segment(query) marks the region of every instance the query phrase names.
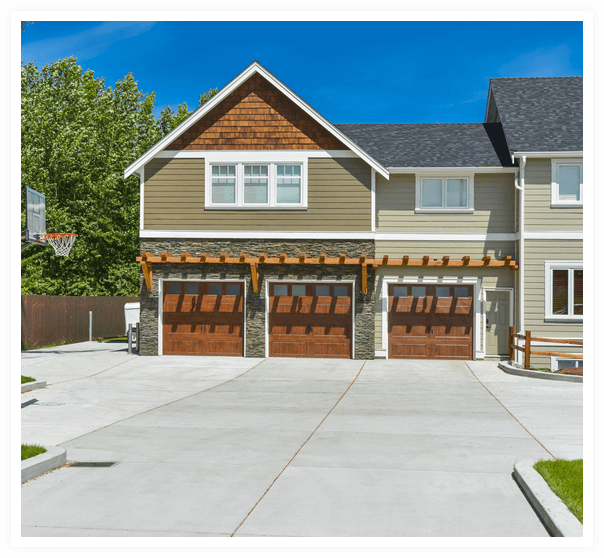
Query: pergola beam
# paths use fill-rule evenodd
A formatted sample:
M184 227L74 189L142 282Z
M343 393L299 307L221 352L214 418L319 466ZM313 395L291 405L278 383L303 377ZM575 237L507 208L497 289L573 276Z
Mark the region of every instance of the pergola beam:
M361 265L386 266L431 267L506 267L517 268L517 263L508 255L502 260L494 260L489 257L484 257L479 260L472 260L469 256L465 256L460 260L451 260L449 256L444 256L442 260L436 259L429 259L428 255L418 260L412 260L409 256L405 256L401 259L389 259L388 255L380 259L370 259L363 255L358 258L348 258L345 254L341 254L339 258L327 258L324 253L318 258L309 258L303 253L296 257L288 257L287 254L282 254L278 257L268 257L265 253L257 257L250 257L246 254L241 254L237 257L232 257L225 253L221 253L219 257L213 257L208 254L202 254L198 256L192 256L187 253L181 253L179 257L165 252L158 256L148 253L136 258L138 262L157 263L176 263L239 264L298 264L302 263L308 265Z
M409 267L490 267L508 267L513 270L518 270L518 263L510 256L506 256L501 260L494 260L489 256L485 256L480 259L472 260L470 256L465 256L459 260L451 260L450 256L445 256L441 259L431 259L426 255L422 259L412 260L407 254L400 259L390 259L387 254L378 259L367 258L365 254L361 254L359 258L347 258L345 252L336 258L328 257L322 252L318 258L309 258L305 253L301 253L296 257L289 257L284 252L277 257L269 257L265 252L256 257L250 257L247 253L242 253L237 257L222 252L218 257L202 252L198 257L182 251L178 257L168 252L161 252L159 256L149 252L142 252L141 256L136 259L140 262L146 286L148 292L152 292L152 263L225 264L242 264L249 265L251 269L253 293L259 293L259 277L258 264L265 264L344 265L361 265L361 289L363 294L368 294L368 283L367 268L370 264L375 270L380 266Z

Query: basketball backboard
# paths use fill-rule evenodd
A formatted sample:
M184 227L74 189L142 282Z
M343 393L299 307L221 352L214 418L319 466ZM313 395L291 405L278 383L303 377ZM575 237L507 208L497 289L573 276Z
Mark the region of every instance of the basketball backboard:
M33 243L46 246L47 242L43 240L39 240L40 236L46 234L45 196L34 190L26 187L26 225L24 234L24 238L27 244Z

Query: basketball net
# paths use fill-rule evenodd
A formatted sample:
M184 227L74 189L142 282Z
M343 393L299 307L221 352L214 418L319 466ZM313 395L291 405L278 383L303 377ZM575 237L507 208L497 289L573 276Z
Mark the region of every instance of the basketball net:
M68 256L77 236L75 233L52 233L39 236L39 240L47 241L53 248L56 255L67 257Z

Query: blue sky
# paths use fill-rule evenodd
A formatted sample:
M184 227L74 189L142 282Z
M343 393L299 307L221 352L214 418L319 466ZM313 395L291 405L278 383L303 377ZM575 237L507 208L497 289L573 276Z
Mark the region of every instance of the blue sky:
M185 100L191 108L196 108L199 95L211 88L224 86L255 59L333 123L376 122L481 122L484 118L489 77L526 77L582 75L582 22L116 22L52 22L36 21L22 33L22 60L40 66L73 55L82 67L93 71L110 85L132 72L143 92L156 92L156 114L168 105L174 108Z

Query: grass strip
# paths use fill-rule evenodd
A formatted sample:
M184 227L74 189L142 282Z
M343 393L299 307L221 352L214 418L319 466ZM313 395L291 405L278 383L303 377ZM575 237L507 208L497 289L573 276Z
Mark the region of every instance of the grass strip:
M21 375L21 384L33 382L36 380L33 378Z
M47 450L43 447L37 444L29 445L21 444L21 460L24 460L46 452Z
M568 460L558 459L556 460L541 460L534 464L535 470L540 473L552 490L562 501L581 523L583 523L583 460Z

